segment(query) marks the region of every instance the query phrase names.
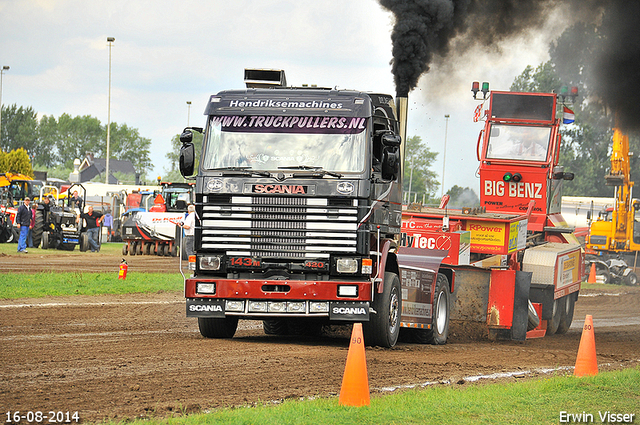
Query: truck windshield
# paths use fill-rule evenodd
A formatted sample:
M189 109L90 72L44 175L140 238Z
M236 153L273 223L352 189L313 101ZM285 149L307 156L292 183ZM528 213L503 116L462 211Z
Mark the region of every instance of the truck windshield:
M202 164L205 169L219 169L231 167L247 167L254 170L277 170L281 167L292 168L300 166L313 167L320 167L326 171L362 173L365 169L366 147L366 118L292 117L224 117L214 116L210 120L205 151Z
M532 126L492 124L490 131L489 140L486 156L487 159L512 159L530 161L546 161L550 138L551 128L547 127Z

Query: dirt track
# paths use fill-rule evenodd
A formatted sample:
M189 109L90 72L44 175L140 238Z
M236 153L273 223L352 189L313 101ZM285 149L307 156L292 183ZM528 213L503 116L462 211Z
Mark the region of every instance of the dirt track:
M242 322L233 340L206 340L200 337L195 319L186 319L182 293L159 293L148 295L50 298L0 301L0 404L4 411L78 411L81 418L88 421L179 414L221 406L240 405L305 396L331 396L339 393L348 347L348 328L314 339L265 336L260 322ZM368 348L366 352L370 387L373 393L387 393L390 389L445 381L455 385L470 385L468 377L504 372L516 372L516 376L536 376L544 368L573 367L585 314L593 314L600 370L637 366L640 362L640 288L611 287L608 293L584 291L577 303L574 324L568 334L521 342L470 341L453 334L446 346L428 346L400 344L393 349ZM113 272L111 262L117 265L121 257L100 256L100 261L87 261L87 257L101 255L84 253L51 257L51 262L73 266L75 270L93 270L102 266ZM173 268L177 258L129 257L129 267ZM0 257L0 271L9 271L7 264L16 262L16 256ZM32 253L19 257L23 269L26 261L37 262Z

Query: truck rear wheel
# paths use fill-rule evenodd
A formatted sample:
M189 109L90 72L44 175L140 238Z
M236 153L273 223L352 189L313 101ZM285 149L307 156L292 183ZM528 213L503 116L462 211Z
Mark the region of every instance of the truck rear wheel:
M450 299L449 282L445 275L438 273L434 295L433 316L431 329L420 329L416 330L415 337L416 342L423 344L443 345L447 341L449 329L450 305Z
M212 318L205 318L199 317L198 320L199 329L202 336L206 338L232 338L236 331L238 323L238 317Z
M399 279L396 274L389 272L385 272L383 293L379 294L377 293L372 303L372 307L376 312L376 314L371 314L369 322L365 322L363 326L364 336L366 344L372 346L376 345L388 348L392 347L397 343L400 327L401 301L401 291Z
M569 329L571 325L573 319L574 313L575 302L577 294L571 294L564 297L565 300L564 305L563 314L560 323L556 332L558 334L565 334Z

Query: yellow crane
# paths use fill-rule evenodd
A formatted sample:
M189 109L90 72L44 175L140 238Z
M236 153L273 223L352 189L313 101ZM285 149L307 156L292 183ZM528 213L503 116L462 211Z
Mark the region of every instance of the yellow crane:
M597 254L603 260L620 257L635 268L640 247L640 201L633 198L633 189L634 183L630 178L630 156L628 135L616 127L614 131L611 158L611 169L609 174L605 176L606 185L615 187L615 203L612 209L600 213L598 218L590 224L590 235L586 244L587 253L591 252Z

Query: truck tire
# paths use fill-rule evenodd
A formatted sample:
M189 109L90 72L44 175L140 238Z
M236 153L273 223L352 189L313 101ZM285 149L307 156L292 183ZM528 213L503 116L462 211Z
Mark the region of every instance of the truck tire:
M50 234L48 231L44 231L42 234L41 241L41 249L49 249L50 245Z
M563 314L559 325L556 334L565 334L569 329L573 320L575 303L577 294L571 294L564 297L565 301L564 305Z
M129 247L127 243L125 243L122 247L122 255L127 256L129 252Z
M263 329L265 334L270 335L288 335L288 330L287 321L284 319L270 319L268 320L263 320Z
M416 329L415 336L416 343L425 344L442 345L446 343L448 337L450 316L450 298L449 283L446 276L439 273L437 278L434 295L434 299L432 325L432 329Z
M623 278L623 281L625 285L630 286L634 286L638 285L638 280L637 276L634 272L630 272L628 275Z
M202 336L206 338L232 338L236 331L238 323L238 317L229 316L231 317L219 318L207 318L199 317L198 320L199 329Z
M376 313L370 315L369 322L365 322L363 325L365 344L372 346L379 346L389 348L394 346L397 342L400 328L401 303L402 301L400 283L397 274L389 272L385 272L383 293L379 294L377 293L372 303L372 307Z
M553 301L552 316L550 320L548 320L546 334L549 335L554 335L557 331L563 316L563 311L565 308L565 301L566 296Z
M81 252L85 252L90 247L89 242L89 237L88 233L84 232L80 234L79 243L79 248Z
M34 227L32 230L32 236L33 246L36 247L40 246L44 227L44 210L36 210L35 222Z

